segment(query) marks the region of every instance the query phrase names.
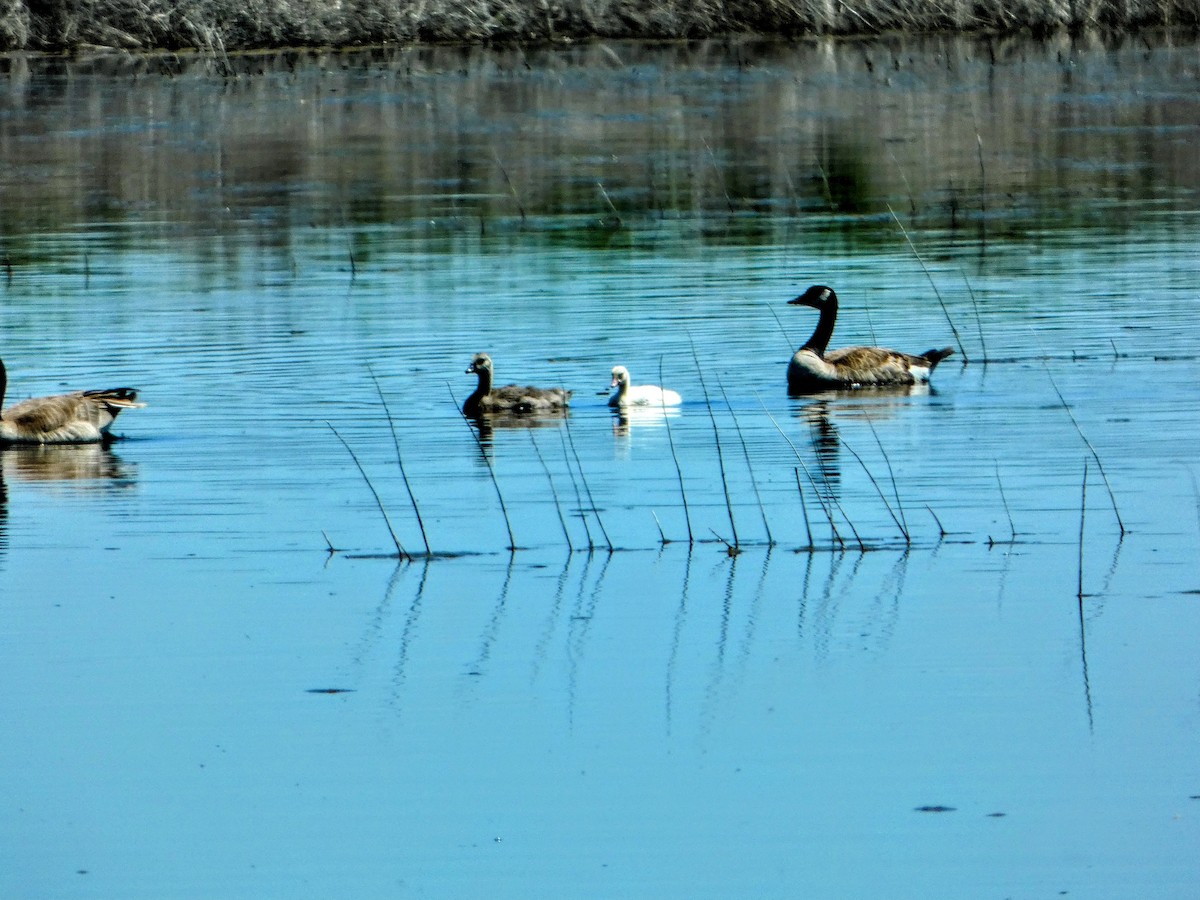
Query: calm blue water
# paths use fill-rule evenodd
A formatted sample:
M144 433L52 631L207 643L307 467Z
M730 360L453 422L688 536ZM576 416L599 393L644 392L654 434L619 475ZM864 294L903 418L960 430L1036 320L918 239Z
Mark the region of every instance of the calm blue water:
M0 895L19 897L640 896L1191 897L1200 878L1195 634L1200 626L1195 312L1200 281L1195 164L1169 154L1160 124L1137 125L1163 85L1154 66L1112 88L1140 54L1079 48L1076 71L1091 73L1057 99L1069 162L1042 160L1052 170L1143 171L1141 186L1082 180L1046 184L1021 161L1042 158L988 124L989 209L953 226L920 141L894 143L860 214L817 209L833 166L803 164L775 208L719 213L724 194L679 182L630 214L631 194L613 190L624 228L551 205L564 170L595 200L596 173L612 186L608 157L580 157L599 69L562 75L551 55L520 76L499 55L465 70L430 66L397 88L397 63L207 80L77 74L66 86L35 69L29 84L63 91L62 107L130 103L123 125L78 121L131 159L55 158L56 179L93 186L92 216L40 188L5 239L13 269L0 308L9 398L132 383L150 406L121 415L115 446L0 452L0 677ZM711 118L750 148L791 127L736 114L739 91L762 102L790 65L795 83L826 86L803 119L821 123L883 107L958 97L931 48L890 85L867 77L856 48L840 48L840 78L780 49L745 71L715 51L691 68L652 54L609 78L631 103L664 82L688 123ZM834 343L959 347L925 392L786 397L783 368L815 317L785 302L816 281L836 286L843 304ZM462 371L477 350L493 353L499 379L573 388L570 418L475 435L456 410L474 384ZM396 215L397 157L424 174L436 155L384 110L393 90L406 109L423 96L430 135L463 134L460 162L490 170L485 214L454 184L413 176L420 214ZM639 106L620 137L651 180L715 171L703 146L661 143L662 108ZM612 364L685 395L679 414L616 420L605 405ZM1055 48L1033 47L995 73L996 97L1022 97L1058 69ZM320 135L320 152L246 151L255 116ZM939 163L963 193L978 167L973 124ZM12 102L0 130L34 146L50 112ZM1083 110L1129 118L1126 157L1105 127L1080 137ZM738 199L757 164L709 144ZM413 562L401 562L366 482L332 428L353 448ZM220 94L225 132L186 124L207 93ZM388 210L373 221L329 221L360 208L375 183ZM523 223L486 147L491 142L530 209ZM494 143L504 119L545 121L537 135ZM297 98L340 110L336 139L326 113L297 120ZM1162 47L1177 80L1196 49ZM407 475L434 556L428 559L402 476ZM18 172L35 152L16 140L4 151ZM900 211L928 275L884 207ZM206 165L144 164L179 152Z

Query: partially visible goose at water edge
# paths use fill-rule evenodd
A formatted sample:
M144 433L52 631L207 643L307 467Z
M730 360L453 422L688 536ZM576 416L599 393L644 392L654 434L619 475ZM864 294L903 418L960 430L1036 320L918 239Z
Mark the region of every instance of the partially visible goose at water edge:
M144 403L137 402L137 390L126 388L82 391L23 400L0 412L0 445L25 444L95 443L110 438L109 430L122 409L145 407ZM0 360L0 407L2 407L7 385L7 371Z
M789 301L789 305L805 305L818 310L820 314L816 328L806 343L798 349L789 362L787 376L789 392L793 394L809 393L825 390L848 389L873 386L909 385L927 382L938 363L953 353L953 348L931 349L920 355L913 355L885 348L856 346L826 352L833 332L838 310L838 297L830 287L815 284L797 298Z
M632 385L629 370L623 365L613 367L610 387L616 388L616 392L612 394L608 401L609 407L650 406L654 407L677 406L682 403L682 398L677 392L652 385Z
M572 392L559 388L542 388L512 384L497 388L492 387L494 373L492 360L487 353L478 353L466 371L478 375L478 387L463 403L463 413L469 417L477 417L484 414L530 414L560 412L568 406Z

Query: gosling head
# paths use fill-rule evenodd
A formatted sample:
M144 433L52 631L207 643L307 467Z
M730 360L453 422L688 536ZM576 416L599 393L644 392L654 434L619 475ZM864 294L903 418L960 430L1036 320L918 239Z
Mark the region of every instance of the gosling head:
M492 362L490 356L486 353L479 353L473 358L472 362L465 371L467 374L476 374L484 372L490 372L492 369Z
M629 380L629 373L626 367L619 365L612 368L612 379L610 387L615 388L628 384Z
M789 305L804 305L819 310L823 309L831 303L836 303L836 295L832 289L823 285L814 285L809 288L801 295L792 300L788 301Z

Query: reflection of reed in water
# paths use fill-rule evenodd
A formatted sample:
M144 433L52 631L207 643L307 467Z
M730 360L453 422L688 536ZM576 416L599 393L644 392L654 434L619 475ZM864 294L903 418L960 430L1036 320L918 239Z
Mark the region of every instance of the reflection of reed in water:
M0 471L6 480L45 483L72 483L72 490L108 490L115 486L124 487L131 485L134 480L132 469L107 447L101 444L79 444L75 445L47 445L6 448L0 452Z

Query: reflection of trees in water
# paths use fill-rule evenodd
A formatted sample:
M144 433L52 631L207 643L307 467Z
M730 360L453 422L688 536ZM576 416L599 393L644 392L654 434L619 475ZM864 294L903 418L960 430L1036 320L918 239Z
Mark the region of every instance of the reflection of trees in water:
M584 45L539 53L503 48L424 47L339 53L336 66L321 52L220 57L244 78L213 77L211 56L19 57L10 62L9 113L0 122L10 194L4 210L15 258L42 261L50 253L35 236L58 225L95 219L95 197L110 198L104 214L153 209L217 247L243 222L291 268L298 232L275 223L415 223L432 243L455 244L489 220L513 217L513 184L528 217L597 216L596 183L620 192L632 209L704 217L738 208L884 210L884 199L903 197L933 225L1015 203L1048 229L1073 228L1090 212L1080 195L1129 200L1195 185L1198 162L1186 141L1132 141L1121 129L1087 127L1099 118L1152 122L1157 130L1193 126L1191 106L1178 100L1177 84L1187 81L1191 54L1173 51L1165 35L1107 45L1075 37L1032 41L970 37L888 35L864 45L834 41ZM1157 178L1130 179L1125 165L1075 166L1069 191L1044 191L1030 185L1029 171L1045 171L1049 159L1139 162ZM310 102L317 96L358 97L367 78L403 99L400 105ZM744 218L737 233L758 244L796 223L758 216ZM219 155L188 141L145 142L145 133L190 133L194 129L220 143ZM571 240L613 240L612 229L582 228ZM461 116L406 115L405 110L462 109ZM49 170L78 172L76 181L29 176ZM211 264L222 271L239 260L217 251ZM851 239L854 231L840 220L832 226ZM625 115L610 116L616 96ZM873 226L860 240L881 240ZM1061 53L1076 63L1064 72Z

